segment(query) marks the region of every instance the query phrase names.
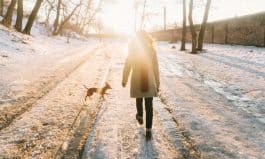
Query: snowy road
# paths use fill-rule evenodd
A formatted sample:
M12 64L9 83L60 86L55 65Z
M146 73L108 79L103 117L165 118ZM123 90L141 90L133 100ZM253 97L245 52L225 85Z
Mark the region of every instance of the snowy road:
M265 51L261 48L218 45L206 45L207 52L196 55L189 54L171 49L171 44L163 43L158 43L158 53L161 77L161 89L160 96L154 100L154 116L153 137L152 141L145 141L144 127L138 125L135 119L136 108L134 99L129 98L129 88L121 88L122 71L127 49L127 43L119 41L109 42L91 52L83 62L79 61L75 69L61 79L43 96L36 100L30 109L23 113L0 131L0 157L45 158L122 158L173 158L205 158L209 159L216 158L243 158L250 159L255 158L262 159L265 155L265 121L264 117L265 111L264 105L265 101L264 62ZM85 91L82 85L99 86L105 81L109 81L113 89L109 90L105 101L101 100L95 94L89 101L83 102ZM66 60L65 66L72 60Z

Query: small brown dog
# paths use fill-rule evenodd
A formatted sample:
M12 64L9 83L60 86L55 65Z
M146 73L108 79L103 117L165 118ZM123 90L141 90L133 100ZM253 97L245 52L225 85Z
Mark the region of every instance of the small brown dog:
M85 102L88 96L90 98L93 94L97 92L98 93L100 94L103 99L105 99L104 96L104 95L108 93L105 92L109 89L111 89L111 85L110 87L109 83L105 82L105 86L101 88L94 88L96 87L89 88L84 85L84 86L87 90L87 93L85 97Z

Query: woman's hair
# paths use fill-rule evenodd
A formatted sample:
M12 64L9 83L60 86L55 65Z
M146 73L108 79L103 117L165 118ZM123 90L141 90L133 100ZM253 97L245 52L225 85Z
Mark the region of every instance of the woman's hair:
M145 31L138 31L136 34L137 39L141 42L142 42L150 49L151 49L155 50L154 45L154 41L150 35Z

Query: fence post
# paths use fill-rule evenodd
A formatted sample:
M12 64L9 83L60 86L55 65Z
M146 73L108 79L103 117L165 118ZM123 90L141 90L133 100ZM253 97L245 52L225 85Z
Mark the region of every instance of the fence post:
M265 47L265 26L263 26L263 47Z
M214 25L212 25L211 29L212 35L211 40L213 44L214 42L214 35L215 37L214 32Z
M228 24L226 22L225 27L225 44L228 44Z

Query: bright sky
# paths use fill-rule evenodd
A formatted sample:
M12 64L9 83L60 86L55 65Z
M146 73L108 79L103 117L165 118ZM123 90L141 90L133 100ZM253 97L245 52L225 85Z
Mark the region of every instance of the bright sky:
M134 32L134 19L135 15L134 8L134 2L137 1L139 2L139 6L137 14L137 27L139 28L141 16L143 10L143 6L144 0L103 0L102 12L97 16L104 25L107 31L111 31L121 33L125 33L129 34ZM265 0L212 0L212 3L209 17L209 21L213 21L223 19L249 14L260 12L265 12ZM167 7L167 24L172 26L176 24L180 26L182 22L182 0L147 0L146 11L149 15L145 21L145 29L150 29L159 28L163 27L163 7ZM206 0L194 0L195 5L194 16L194 22L199 24L202 20ZM26 0L25 5L31 10L35 1L36 0ZM187 9L188 7L189 0L187 0ZM94 0L97 2L98 0Z
M134 0L105 0L103 8L103 12L100 16L101 19L108 28L116 32L129 33L133 32L134 28ZM209 17L209 21L213 21L221 19L225 19L231 17L255 13L265 11L265 0L212 0L212 4ZM182 0L147 0L147 12L151 14L146 20L145 24L145 28L148 29L155 27L163 27L163 7L167 7L167 23L172 24L181 24L182 18ZM204 8L197 4L203 2L205 5L206 0L195 0L195 6L197 3L194 13L194 19L195 23L200 23L203 15ZM138 27L139 25L140 15L142 12L142 8L144 0L137 0L140 1L140 6L138 12ZM188 1L187 4L188 7Z

